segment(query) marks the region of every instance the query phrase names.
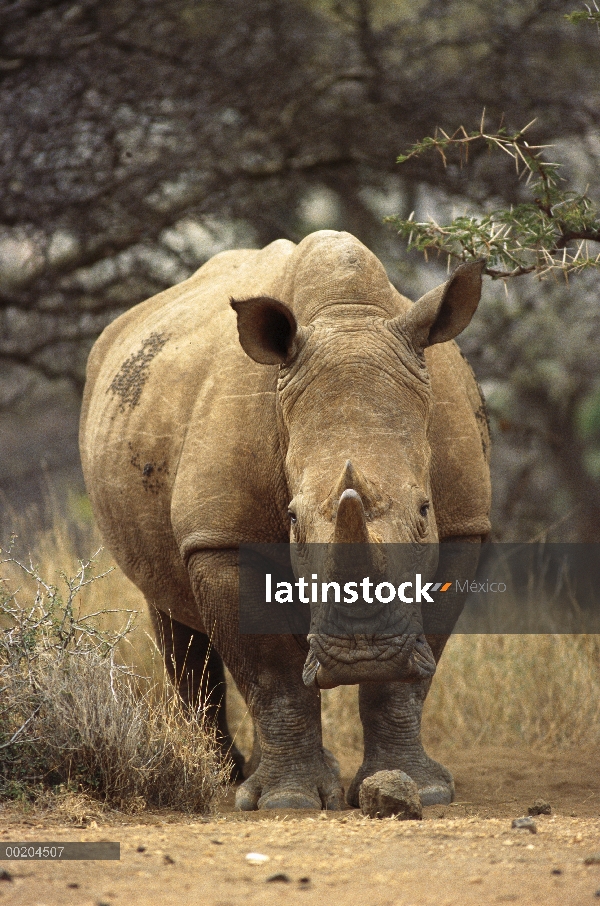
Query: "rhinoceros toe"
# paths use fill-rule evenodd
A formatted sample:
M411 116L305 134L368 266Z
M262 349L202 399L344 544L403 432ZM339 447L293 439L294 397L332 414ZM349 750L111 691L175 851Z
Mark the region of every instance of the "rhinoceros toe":
M252 811L257 809L258 805L258 800L260 797L260 793L251 788L247 788L246 784L242 784L236 791L235 800L235 809L239 811Z
M436 805L449 805L454 799L454 782L450 784L443 783L431 785L423 787L419 787L419 797L423 806Z
M258 804L259 809L322 809L320 797L315 797L301 791L293 790L281 790L267 793L259 799Z
M254 776L240 786L236 793L235 804L236 810L249 811L260 809L322 809L321 798L316 788L312 791L308 786L304 789L297 787L278 787L270 788L266 783L263 793L261 784L256 782Z

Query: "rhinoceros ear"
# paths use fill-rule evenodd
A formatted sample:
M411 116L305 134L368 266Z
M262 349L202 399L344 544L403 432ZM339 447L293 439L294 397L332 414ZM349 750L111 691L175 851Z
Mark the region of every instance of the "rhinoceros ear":
M297 352L297 338L298 327L296 319L290 308L280 301L267 297L257 297L244 300L229 300L237 315L237 324L240 343L247 355L258 363L271 365L288 363Z
M457 267L445 283L428 292L417 301L406 315L394 320L397 327L409 334L416 345L422 348L452 339L462 332L470 322L480 300L482 283L482 275L486 261L482 260L464 263Z

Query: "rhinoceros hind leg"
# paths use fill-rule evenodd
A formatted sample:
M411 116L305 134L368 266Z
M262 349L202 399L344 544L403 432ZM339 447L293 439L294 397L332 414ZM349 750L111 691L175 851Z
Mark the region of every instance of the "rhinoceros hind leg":
M244 779L248 779L257 769L260 763L261 757L261 751L260 740L255 726L253 732L253 742L252 751L250 757L245 760L243 773Z
M220 748L225 756L232 762L231 781L236 782L243 777L244 758L233 742L227 725L225 696L226 682L222 659L212 645L207 635L188 627L155 608L150 608L156 636L164 658L166 668L172 683L176 686L185 705L192 710L204 707L207 719L216 726Z

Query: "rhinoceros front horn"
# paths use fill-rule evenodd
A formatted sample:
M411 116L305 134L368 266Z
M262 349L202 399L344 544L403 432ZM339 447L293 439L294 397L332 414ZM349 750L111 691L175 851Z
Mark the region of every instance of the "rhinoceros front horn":
M334 543L369 543L370 539L363 505L360 495L353 489L347 489L342 494L340 498L336 516L334 536Z

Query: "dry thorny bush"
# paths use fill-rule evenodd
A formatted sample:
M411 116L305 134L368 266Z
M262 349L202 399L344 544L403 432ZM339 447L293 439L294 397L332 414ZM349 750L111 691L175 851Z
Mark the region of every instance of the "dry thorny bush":
M75 578L61 573L61 587L44 580L36 566L13 557L10 549L1 562L4 576L0 589L0 744L1 756L0 795L4 798L40 798L47 804L49 789L58 791L57 805L63 801L65 791L101 800L106 804L134 812L150 805L204 813L214 808L226 784L229 771L219 752L214 730L207 723L203 712L189 713L169 683L154 684L121 663L116 648L133 630L134 613L121 610L125 625L117 631L100 627L114 611L107 609L85 614L80 611L78 597L91 585L107 574L96 574L94 560L81 561ZM15 584L19 574L23 585Z

